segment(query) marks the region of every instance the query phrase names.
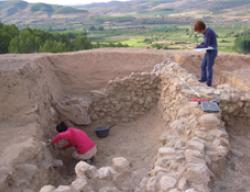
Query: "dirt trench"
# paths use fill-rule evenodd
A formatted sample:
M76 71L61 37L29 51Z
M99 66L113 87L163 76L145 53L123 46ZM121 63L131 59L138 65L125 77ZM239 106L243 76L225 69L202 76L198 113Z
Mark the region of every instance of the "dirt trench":
M212 192L249 192L250 190L250 132L250 120L242 118L235 119L237 118L232 118L232 120L226 124L227 131L229 135L231 149L225 160L221 169L221 174L217 175L212 185Z
M2 83L0 97L6 102L1 102L0 107L7 110L0 111L0 118L12 117L14 125L18 118L22 123L25 118L29 120L38 118L32 114L38 110L30 105L42 99L39 97L33 102L28 101L22 102L23 106L14 104L23 98L36 98L32 93L38 92L40 96L52 90L54 93L58 85L62 86L62 90L58 91L58 97L61 97L61 93L70 95L70 94L79 96L91 90L97 90L103 88L111 78L128 76L131 72L151 71L154 65L161 62L167 57L171 57L185 68L198 77L199 70L198 66L201 56L187 53L171 52L165 52L159 53L148 51L122 49L120 50L99 50L59 55L43 56L42 55L36 56L29 55L17 56L8 55L0 58L1 64L0 76L3 80ZM99 167L110 164L112 157L123 156L132 162L133 169L138 171L135 177L138 181L140 177L146 173L151 167L160 144L158 138L167 125L160 115L156 108L154 108L135 121L125 124L124 123L118 124L111 129L110 136L104 139L100 139L95 136L93 130L94 126L82 127L97 143L99 147L96 159L96 166ZM213 192L237 192L248 192L250 188L250 159L248 146L250 137L249 124L241 120L241 118L228 123L227 129L229 133L232 149L225 162L224 173L214 179ZM218 64L216 67L216 84L227 82L245 91L249 90L249 81L246 81L248 76L245 72L249 70L249 65L250 57L244 56L237 56L221 55L218 60ZM74 169L76 162L71 159L71 150L64 152L60 152L50 149L51 154L58 159L63 159L67 169L62 168L58 168L58 173L62 175L64 180L53 181L51 184L69 184L71 180L75 178ZM37 136L37 130L43 129L46 134L51 131L58 122L54 121L38 126L35 130L33 124L31 128L35 133L30 132L26 134L22 129L28 130L26 126L17 127L18 131L30 137ZM41 73L40 68L37 68L37 61L31 61L27 65L27 58L39 57L39 62L42 67L48 64L53 73L49 79ZM37 86L40 75L42 80L46 79L50 85L57 79L56 86L52 85L50 89L46 89L46 83ZM10 119L6 119L6 126L1 127L1 133L7 133L5 130L12 126L10 123ZM49 109L49 104L44 102L37 109L42 108ZM9 142L20 142L9 136ZM45 95L44 101L48 101L50 97ZM27 86L27 91L23 89L25 81ZM39 115L46 115L47 111L41 113L39 110ZM7 138L1 134L2 142ZM227 77L229 71L233 74ZM27 113L32 115L27 116L22 115ZM44 117L43 121L50 119ZM4 142L1 147L6 147ZM34 68L37 72L34 76ZM17 109L11 109L15 106ZM19 57L23 57L21 61ZM7 88L6 82L9 84ZM45 126L52 126L49 128ZM34 87L38 88L33 90Z
M111 160L116 157L124 157L129 160L131 164L133 172L133 178L136 184L139 184L140 180L151 170L160 144L159 139L161 134L167 128L167 124L161 115L160 111L155 107L149 112L133 122L117 124L111 129L108 137L104 138L99 138L95 135L94 131L95 125L86 126L80 128L83 130L96 142L98 150L97 154L95 158L93 165L99 168L104 166L111 165L112 161ZM65 166L57 170L63 175L65 179L64 184L69 184L75 177L74 167L78 161L72 159L71 155L74 150L70 149L66 151L56 151L55 158L63 160ZM51 151L53 154L53 149ZM59 184L63 184L62 182Z

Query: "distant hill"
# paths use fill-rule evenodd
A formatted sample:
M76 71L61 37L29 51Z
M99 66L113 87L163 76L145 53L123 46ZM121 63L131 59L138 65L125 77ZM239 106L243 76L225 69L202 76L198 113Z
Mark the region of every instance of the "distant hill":
M104 11L102 10L113 12L137 12L137 13L154 10L173 9L177 11L184 11L201 9L206 10L212 11L214 13L220 11L220 12L225 10L233 8L233 9L244 6L250 6L250 1L248 0L132 0L127 2L113 1L105 3L95 3L79 6L77 7L79 8L86 9L90 11Z
M227 21L232 22L244 21L245 22L250 22L250 0L131 0L133 1L123 2L114 1L106 3L95 3L87 5L78 6L78 8L87 10L93 13L97 14L118 15L129 14L138 17L147 17L152 18L153 16L157 17L162 16L167 16L167 17L185 20L189 18L204 18L209 19L216 22L220 19L221 22Z
M43 3L29 3L19 0L12 0L4 1L0 0L0 21L6 23L13 23L19 26L29 26L50 29L50 28L65 29L77 29L88 26L87 28L94 25L104 25L110 23L116 26L122 25L155 24L167 24L171 23L182 24L184 23L189 24L196 18L202 18L209 22L220 23L250 23L250 0L134 0L122 2L118 1L114 1L106 3L96 3L71 7L45 4Z
M71 7L47 4L43 3L28 3L24 1L20 0L9 0L7 1L0 1L0 18L1 22L8 23L12 23L16 24L20 26L27 25L31 26L38 25L49 25L54 23L55 25L65 23L73 18L74 22L82 22L81 18L88 15L88 11Z

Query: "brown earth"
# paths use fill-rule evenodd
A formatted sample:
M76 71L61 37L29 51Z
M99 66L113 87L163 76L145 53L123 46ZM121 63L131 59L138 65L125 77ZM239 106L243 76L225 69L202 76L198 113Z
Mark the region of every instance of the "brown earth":
M112 164L111 163L112 158L123 156L131 162L133 170L136 171L135 179L143 178L141 177L147 174L146 173L152 169L153 162L158 150L160 146L159 137L164 130L166 130L168 126L161 116L161 112L157 109L153 109L138 120L128 123L123 123L115 126L111 128L109 137L102 139L100 139L93 135L93 130L89 129L88 131L92 137L96 142L99 147L95 165L99 167Z
M151 71L154 65L161 62L166 59L170 58L179 63L185 68L198 77L199 73L199 65L202 54L194 52L169 51L165 51L141 49L101 49L71 53L59 54L30 54L18 55L12 54L0 56L0 150L1 154L0 163L0 181L5 178L3 173L7 170L1 168L5 166L9 169L17 163L31 158L29 154L39 153L44 134L51 137L57 118L48 113L50 104L59 100L65 96L80 96L88 94L92 90L96 90L104 88L108 81L120 77L126 76L133 72ZM164 127L164 121L158 116L156 111L152 110L142 118L128 124L123 124L117 125L111 129L110 137L102 140L96 138L93 134L93 130L87 127L87 131L96 141L98 146L102 146L99 150L96 163L97 166L102 166L106 164L115 156L125 156L130 160L136 169L140 168L142 172L146 172L149 168L159 144L158 140L159 134ZM250 91L250 81L248 77L250 70L250 56L233 54L219 54L215 68L215 86L219 84L227 82L241 90ZM232 137L232 146L238 149L242 153L246 153L248 136L244 135L244 140L241 140L241 135L236 134ZM226 185L225 189L233 184L231 181L238 180L239 174L238 172L231 174L227 174L227 177L221 181L215 191L221 186ZM244 168L244 163L249 161L250 159L246 154L243 161L239 160L234 156L228 155L229 159L237 166ZM239 125L234 124L234 126L229 126L229 134ZM24 150L28 150L28 153L23 153ZM132 128L134 134L130 134ZM250 186L247 183L246 189ZM246 178L249 178L246 172ZM33 114L38 111L37 115Z

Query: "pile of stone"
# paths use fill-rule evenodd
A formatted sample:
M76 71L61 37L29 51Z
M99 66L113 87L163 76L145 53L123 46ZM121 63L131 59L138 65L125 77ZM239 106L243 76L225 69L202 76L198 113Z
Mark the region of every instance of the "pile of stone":
M131 176L132 172L131 170L130 163L124 158L120 157L112 159L112 166L108 167L103 167L98 169L94 166L90 165L87 163L82 161L77 164L75 168L76 178L70 185L61 185L56 188L51 185L46 185L39 191L41 192L96 192L94 191L103 192L119 192L124 191L128 192L132 190L133 186L133 180Z

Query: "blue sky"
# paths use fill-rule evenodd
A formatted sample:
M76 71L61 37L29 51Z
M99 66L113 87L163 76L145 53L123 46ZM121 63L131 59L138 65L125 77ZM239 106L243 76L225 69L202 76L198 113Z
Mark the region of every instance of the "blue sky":
M84 4L92 3L97 2L107 2L112 0L24 0L31 3L35 3L40 2L51 4L69 5ZM126 0L118 0L121 1L128 1Z

